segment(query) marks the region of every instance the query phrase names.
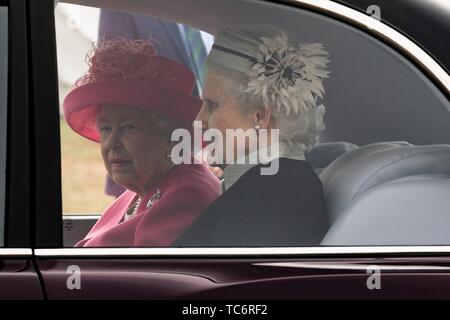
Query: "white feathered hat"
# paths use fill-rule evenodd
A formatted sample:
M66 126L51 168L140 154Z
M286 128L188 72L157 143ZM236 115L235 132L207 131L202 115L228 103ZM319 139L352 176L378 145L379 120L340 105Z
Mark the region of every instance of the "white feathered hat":
M212 69L219 67L224 76L238 81L246 86L245 92L257 96L261 96L266 107L276 107L278 112L288 115L292 112L295 114L316 107L317 98L323 98L324 89L322 83L324 78L328 78L327 64L329 63L328 54L320 43L303 44L293 42L284 31L269 25L251 25L253 26L240 27L238 32L229 26L216 35L214 44L206 62L207 66Z

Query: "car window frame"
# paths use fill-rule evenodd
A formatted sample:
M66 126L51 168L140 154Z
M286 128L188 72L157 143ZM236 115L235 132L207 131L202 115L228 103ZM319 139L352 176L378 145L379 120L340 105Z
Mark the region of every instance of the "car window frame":
M450 246L411 246L331 247L261 248L115 248L63 248L60 238L63 233L58 234L60 227L56 231L48 229L53 235L46 240L52 239L56 242L42 241L36 241L38 250L34 253L40 257L59 256L140 256L144 255L153 256L211 256L215 255L232 256L299 255L315 255L326 256L336 254L342 255L369 254L410 255L427 253L434 254L450 253ZM356 10L334 2L322 0L315 1L309 0L293 0L289 1L271 1L280 4L297 7L331 17L363 31L369 35L380 40L413 63L420 70L434 83L447 98L450 96L450 82L446 82L450 77L440 65L427 53L402 34L398 32L391 27ZM63 215L60 209L58 213L58 221L62 224ZM55 216L52 212L45 215L41 213L40 218ZM59 132L54 131L55 124L52 124L52 131L59 138ZM56 167L43 169L54 173ZM52 185L60 190L60 186L55 186L53 180ZM58 85L56 80L52 87ZM60 180L60 170L57 176ZM60 162L56 168L60 169ZM50 20L54 21L54 15ZM55 43L49 45L53 47Z
M397 30L392 26L365 13L342 3L328 0L281 0L279 2L303 9L309 9L314 12L333 18L337 19L354 27L379 40L392 49L404 57L427 76L433 84L437 86L447 99L450 99L450 76L441 64L431 54L416 43L406 35Z
M8 86L6 152L6 177L5 200L5 225L4 248L0 249L0 254L10 255L12 251L20 255L31 255L32 239L31 220L30 173L29 114L29 96L27 45L27 15L26 0L18 0L12 1L0 0L0 4L8 6Z
M47 246L52 247L62 247L62 222L61 175L61 161L59 115L59 107L56 42L54 14L55 1L51 0L45 1L27 1L28 5L29 40L31 65L30 70L30 78L32 82L31 105L34 133L32 142L33 160L32 175L34 179L33 184L34 210L33 214L34 218L33 239L37 247Z
M6 136L7 132L7 122L8 90L8 70L9 72L8 63L9 58L8 55L8 7L3 5L0 2L0 247L4 247L5 229L5 213L6 207L5 202L6 194L6 146L7 140Z

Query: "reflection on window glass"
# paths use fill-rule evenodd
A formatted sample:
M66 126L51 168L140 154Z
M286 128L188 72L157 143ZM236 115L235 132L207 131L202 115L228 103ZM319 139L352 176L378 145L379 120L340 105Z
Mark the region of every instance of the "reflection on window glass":
M0 7L0 247L4 246L4 232L5 210L5 202L6 162L6 138L7 100L8 58L8 27L7 29L8 23L7 19L8 15L7 7Z
M236 1L231 5L207 7L209 20L193 16L194 9L179 17L180 21L198 21L195 27L167 21L160 17L58 4L56 12L60 77L64 213L77 214L66 218L65 245L81 247L205 247L278 246L450 244L450 236L441 228L450 221L444 213L449 204L442 200L450 190L450 107L447 99L420 71L399 54L369 35L316 13L267 4ZM256 12L260 15L254 20L265 23L249 23L249 17ZM153 11L143 3L142 12Z

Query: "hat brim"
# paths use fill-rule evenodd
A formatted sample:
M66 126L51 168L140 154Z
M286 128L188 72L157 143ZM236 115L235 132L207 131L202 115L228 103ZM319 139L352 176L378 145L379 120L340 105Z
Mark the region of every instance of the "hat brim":
M184 124L189 125L194 121L201 107L202 102L199 98L150 83L144 83L128 80L130 81L114 81L96 82L78 87L71 91L66 97L63 103L64 115L69 126L76 132L86 138L96 142L100 140L99 134L96 128L96 118L101 106L105 104L117 104L132 107L138 107L153 111L161 112L175 120Z

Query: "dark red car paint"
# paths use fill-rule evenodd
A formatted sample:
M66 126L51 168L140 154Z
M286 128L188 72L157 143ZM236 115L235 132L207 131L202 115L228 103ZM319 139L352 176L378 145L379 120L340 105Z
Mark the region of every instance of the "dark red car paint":
M49 299L263 299L429 299L450 299L450 259L434 259L425 257L420 259L376 259L372 258L362 259L221 259L154 259L150 258L126 259L74 259L40 260L38 264L44 280ZM81 289L68 290L66 283L68 276L66 269L73 264L80 267ZM367 284L368 274L365 267L376 265L382 268L380 277L381 289L368 290ZM266 266L261 264L289 263L302 263L300 267ZM415 266L431 268L425 271L407 269ZM383 271L383 267L397 266L399 270ZM324 268L317 268L317 264L323 264ZM341 269L342 264L350 268ZM448 266L447 270L438 269ZM307 264L315 265L308 268Z
M35 300L39 300L44 298L39 279L36 271L30 260L24 259L7 259L3 260L0 260L0 300L18 299L23 300L27 300L31 299Z

